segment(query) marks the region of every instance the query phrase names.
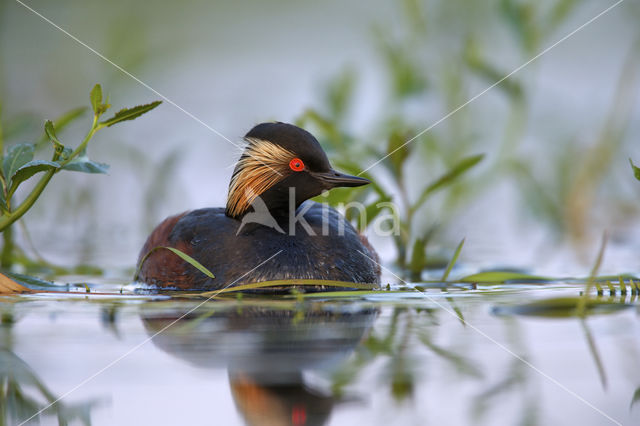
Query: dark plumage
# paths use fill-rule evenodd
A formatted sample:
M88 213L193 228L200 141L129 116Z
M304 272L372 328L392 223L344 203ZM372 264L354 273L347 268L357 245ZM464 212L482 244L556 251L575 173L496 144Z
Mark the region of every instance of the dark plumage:
M238 162L231 181L227 207L200 209L165 219L150 235L140 253L139 261L154 247L163 246L175 247L191 256L215 274L215 279L209 278L194 267L167 250L157 250L148 257L140 269L139 280L152 285L185 289L211 290L246 283L282 279L320 279L372 283L379 283L379 270L376 253L364 238L333 208L306 200L336 186L357 186L369 183L365 179L344 175L333 170L320 145L311 134L297 127L283 123L263 123L255 127L245 136L248 146ZM295 196L290 202L290 188L294 188ZM291 220L295 215L299 219L291 226ZM271 260L258 265L273 256Z

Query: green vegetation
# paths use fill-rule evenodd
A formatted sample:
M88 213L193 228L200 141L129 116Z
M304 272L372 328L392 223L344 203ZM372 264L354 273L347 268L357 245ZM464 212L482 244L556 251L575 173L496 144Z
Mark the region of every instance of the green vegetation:
M193 266L198 270L203 273L210 278L215 278L215 275L195 259L178 249L172 247L158 246L160 247L155 247L150 250L144 256L140 261L137 267L136 273L134 275L133 280L135 281L138 279L140 271L143 265L149 256L154 252L158 250L164 249L168 250L177 256L181 258Z
M111 107L108 100L104 101L101 86L96 84L89 95L93 114L91 127L84 138L76 148L71 148L62 143L57 134L70 123L81 116L84 108L73 109L54 122L50 120L45 121L43 140L51 143L53 150L51 160L35 159L36 150L42 142L13 144L5 152L0 122L0 151L2 155L0 173L0 182L2 186L0 193L0 232L3 232L4 242L1 259L2 267L7 268L13 263L14 249L13 237L11 226L32 208L55 174L61 171L72 171L86 173L106 173L109 166L89 159L87 152L89 142L98 131L121 122L134 119L158 106L162 102L158 101L120 110L110 118L100 121L101 116ZM21 186L41 174L35 186L29 189L21 202L16 202L15 194Z
M562 38L607 5L573 0L493 0L488 2L403 0L373 27L369 38L378 58L378 66L357 56L326 81L318 96L294 116L297 124L316 134L337 169L372 180L372 186L336 190L318 200L346 208L346 217L361 230L385 229L389 215L397 215L400 231L374 246L386 254L385 243L395 249L391 267L397 278L376 287L354 283L313 280L282 280L247 284L218 291L135 295L125 279L115 287L112 270L93 284L83 281L61 285L28 275L60 280L86 280L62 275L103 275L102 266L57 267L42 260L31 247L26 227L46 215L48 221L87 230L77 252L107 246L99 232L146 233L177 199L188 183L176 178L185 150L180 137L203 136L180 125L176 137L167 131L164 149L112 139L108 157L139 182L131 215L120 229L96 207L102 194L93 180L83 188L48 185L58 172L106 173L108 165L89 159L88 147L98 131L152 110L157 102L106 115L109 103L97 85L90 93L90 108L76 108L46 123L35 113L77 83L68 70L56 70L51 59L69 57L63 41L37 58L48 79L37 82L48 90L22 94L24 87L13 88L17 67L11 57L24 49L26 64L31 53L18 38L2 45L11 53L0 58L0 95L5 96L0 124L0 230L3 234L0 285L0 424L18 424L44 409L33 421L87 424L105 417L101 405L117 417L130 390L108 384L126 380L134 367L145 382L158 366L171 368L166 385L198 391L203 386L218 393L226 384L224 374L182 376L178 362L215 361L215 370L242 365L247 351L258 350L254 366L267 366L265 352L279 342L284 357L322 359L322 373L306 362L296 395L319 383L336 405L346 402L347 410L365 412L373 402L382 416L406 420L412 413L441 422L542 424L575 401L576 422L594 423L601 419L548 382L540 371L567 388L593 397L588 401L623 423L637 417L640 389L634 370L638 352L633 342L640 297L640 278L635 274L600 275L606 243L595 253L597 237L609 226L612 244L632 244L630 229L640 214L635 178L640 181L637 142L625 134L636 119L640 77L640 39L633 25L639 9L627 1L614 13L513 75L509 74ZM272 49L280 70L288 68L287 57L277 56L277 39L266 39L259 56L243 52L254 34L243 30L238 44L207 38L211 12L224 12L213 4L158 7L165 15L150 14L148 5L99 4L50 15L94 46L126 70L156 83L185 76L188 63L191 45L200 65L213 50L217 67L207 71L212 81L226 75L245 55L253 60L239 78L256 78L256 86L277 75L269 62ZM523 220L512 226L534 226L548 233L540 247L552 257L568 243L594 266L582 276L560 277L541 273L534 257L533 271L497 267L478 270L468 249L475 215L501 217ZM48 406L91 373L104 367L112 350L125 355L140 340L141 322L152 341L108 378ZM271 99L260 99L269 106L259 113L230 102L221 116L200 116L215 126L233 125L234 138L254 120L292 118L271 115ZM107 65L100 69L78 57L78 68L122 93L138 85ZM582 99L575 88L566 88L566 105L545 94L567 81L567 74L590 93ZM190 108L211 107L219 93L213 91L179 103ZM636 41L615 50L611 22ZM157 247L180 257L211 277L216 274L175 248ZM159 28L192 21L195 30L161 34ZM604 60L587 40L596 40L613 53ZM197 81L193 86L157 86L164 89L218 87ZM328 286L336 291L305 293L305 286ZM89 114L91 118L80 136L69 137ZM46 294L20 297L21 285ZM309 50L308 39L301 39L296 61ZM349 206L352 200L366 205L366 217ZM272 287L291 289L289 294L265 295ZM529 249L530 240L520 239L514 250ZM250 103L251 89L234 99ZM68 263L100 258L93 252ZM163 401L163 388L148 397ZM37 107L16 99L34 97ZM589 59L609 65L592 69ZM224 191L225 182L215 183L215 191ZM42 194L58 197L48 205ZM0 7L13 17L10 3ZM230 357L227 366L216 351ZM191 7L198 15L181 15ZM94 32L86 30L96 16ZM233 149L223 144L212 149Z
M635 177L638 180L640 180L640 168L634 165L633 161L630 158L629 160L630 164Z
M400 217L400 233L392 238L396 251L395 263L404 278L419 281L425 268L443 267L449 254L446 248L461 237L451 225L471 205L489 195L497 186L513 186L523 215L535 219L548 228L549 244L568 241L580 252L594 229L590 214L603 204L598 200L607 184L607 201L618 206L625 215L638 214L638 207L630 206L626 194L610 188L620 186L612 180L633 107L633 94L637 91L640 66L637 53L640 43L633 45L619 75L609 111L603 119L601 130L588 142L564 129L551 136L534 127L532 105L536 90L536 60L518 73L511 74L567 33L563 26L580 4L572 0L561 0L549 4L532 1L503 0L495 3L479 28L473 25L476 12L486 12L459 0L447 3L451 10L466 9L468 14L456 15L456 21L464 30L443 45L438 33L447 14L445 6L412 0L405 0L399 12L400 28L380 25L373 30L384 78L375 90L383 93L383 99L365 130L353 131L353 115L363 103L359 70L353 66L346 67L325 85L321 98L298 117L296 123L309 129L318 136L337 168L369 178L374 184L353 191L336 190L318 200L347 206L346 217L362 229L372 225L387 210ZM489 30L513 36L498 49L493 49L485 34ZM526 138L540 140L540 161L530 161ZM363 223L358 211L348 208L351 200L366 204L367 223ZM480 96L492 99L499 114L477 107L489 103L475 99ZM505 51L514 59L504 65ZM391 211L389 200L400 209Z
M498 0L479 7L460 0L445 3L404 0L393 13L394 25L377 22L370 29L369 39L378 56L376 102L362 96L368 70L358 68L358 62L348 63L326 83L316 99L294 121L317 135L337 169L369 178L374 184L359 189L335 190L321 200L336 205L359 201L366 206L366 223L356 210L348 207L345 215L362 230L376 225L376 221L392 213L399 218L399 232L388 239L395 249L394 266L403 279L421 283L428 268L446 268L456 243L465 235L454 225L473 203L486 197L499 185L514 186L523 214L532 215L547 225L552 242L565 239L576 243L576 248L591 246L581 239L590 228L587 217L597 204L596 194L605 186L614 189L608 172L617 171L615 154L621 151L624 133L629 122L634 90L638 87L638 45L633 45L619 76L608 76L618 82L599 133L587 144L569 128L562 128L549 139L537 131L531 107L536 90L537 61L511 76L511 72L566 35L569 19L579 12L580 2L563 0L549 2ZM34 266L46 263L25 257L13 243L14 222L30 209L53 175L62 170L103 173L107 166L84 157L89 140L98 130L142 112L156 104L133 108L102 122L95 115L104 113L101 93L96 88L90 99L95 119L88 133L75 150L66 149L57 136L67 125L81 117L85 109L75 109L48 124L41 140L34 144L20 144L8 149L3 159L0 229L4 229L2 264L6 267L17 261L30 273L39 272ZM139 147L129 147L123 156L135 157L148 185L141 200L145 211L142 228L153 225L155 210L165 195L176 192L178 183L170 179L180 151L172 151L156 164ZM141 35L133 41L122 37L122 26L113 32L108 52L121 54L127 69L140 70L149 54L144 45L147 29L142 24L134 29ZM544 281L545 277L527 274L517 277L510 271L484 271L464 282L504 282L500 273L512 280ZM607 200L617 199L613 209L628 218L639 211L620 190L607 190ZM543 141L544 161L530 161L526 137ZM74 198L84 200L73 208L90 208L97 195L89 189ZM480 100L466 104L489 87L492 110L487 112L487 103ZM48 144L53 146L53 156L36 160L33 155ZM367 108L368 120L357 127L353 116ZM72 272L102 274L102 269L87 265ZM49 277L71 271L47 264ZM443 27L454 22L461 31L442 34ZM499 47L492 44L497 33L501 39ZM447 281L452 268L448 268L443 281Z

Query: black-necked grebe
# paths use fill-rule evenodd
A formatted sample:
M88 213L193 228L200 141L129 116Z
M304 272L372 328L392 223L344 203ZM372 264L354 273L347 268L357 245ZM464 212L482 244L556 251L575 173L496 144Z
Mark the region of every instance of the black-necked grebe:
M361 186L370 182L366 179L337 172L332 168L318 141L308 132L293 125L278 122L259 124L245 135L247 145L235 168L231 180L226 208L208 208L191 211L167 218L157 226L148 238L140 253L139 263L153 247L165 246L174 247L189 255L206 267L215 275L214 279L208 277L187 262L167 250L157 250L150 254L141 266L138 278L141 282L164 288L215 290L226 286L282 279L316 279L378 284L380 272L375 251L364 237L357 232L338 211L307 199L332 188Z

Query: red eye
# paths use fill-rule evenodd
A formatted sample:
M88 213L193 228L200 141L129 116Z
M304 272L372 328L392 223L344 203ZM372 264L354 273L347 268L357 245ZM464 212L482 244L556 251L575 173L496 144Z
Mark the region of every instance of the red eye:
M304 169L304 164L302 160L298 158L294 158L290 161L289 166L292 170L297 172L305 170Z

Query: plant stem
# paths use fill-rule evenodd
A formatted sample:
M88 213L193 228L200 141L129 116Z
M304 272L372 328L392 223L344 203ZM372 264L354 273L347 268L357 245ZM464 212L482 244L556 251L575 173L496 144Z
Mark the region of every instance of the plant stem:
M58 169L52 169L54 170L47 171L24 201L15 210L10 213L0 217L0 232L3 232L29 210L42 193L44 189Z
M11 268L13 261L14 242L13 239L13 228L8 228L3 234L3 246L2 251L0 255L0 266L5 269Z
M0 171L0 184L1 186L0 191L2 191L2 196L3 194L4 201L3 205L0 206L2 211L7 213L10 212L10 197L8 197L8 191L9 189L6 181L1 170ZM1 155L3 153L1 152L0 152Z
M94 115L93 123L91 128L79 146L70 154L68 158L60 163L60 170L77 156L85 150L88 143L96 132L103 127L98 124L98 116Z
M59 171L81 153L85 150L87 145L97 130L103 127L98 124L98 116L95 114L92 126L80 145L70 154L68 158L60 163L60 168L47 171L22 203L13 211L0 217L0 232L4 231L17 220L25 214L33 205L37 200L55 173Z
M0 183L2 186L1 191L2 189L3 193L7 209L6 210L4 204L2 207L2 211L4 212L9 210L9 201L7 201L7 192L9 188L7 187L7 183L5 179L4 174L0 170ZM3 138L2 117L2 105L0 102L0 158L4 158L4 142Z

